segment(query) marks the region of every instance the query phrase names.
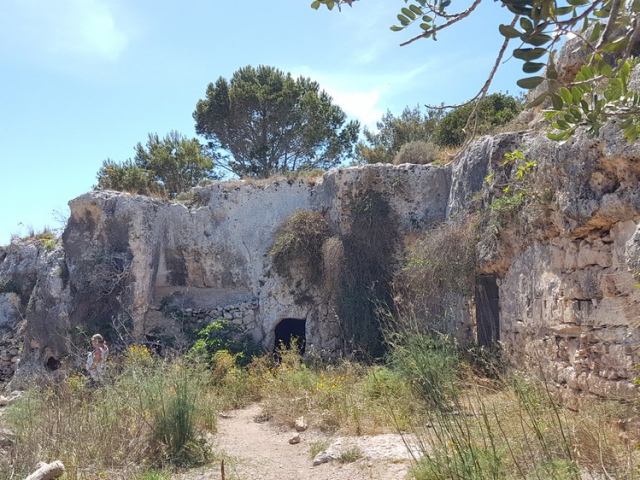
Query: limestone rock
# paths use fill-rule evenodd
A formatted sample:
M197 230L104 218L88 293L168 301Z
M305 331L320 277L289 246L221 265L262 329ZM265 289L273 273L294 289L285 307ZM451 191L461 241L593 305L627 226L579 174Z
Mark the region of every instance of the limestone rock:
M297 432L303 432L308 429L308 425L303 415L302 417L297 418L295 422L294 426Z

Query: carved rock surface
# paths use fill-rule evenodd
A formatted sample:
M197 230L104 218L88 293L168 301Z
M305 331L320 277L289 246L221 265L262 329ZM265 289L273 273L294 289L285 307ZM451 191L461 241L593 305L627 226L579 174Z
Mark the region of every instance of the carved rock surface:
M28 242L9 246L0 265L0 279L29 279L21 314L27 320L19 379L25 379L39 366L49 370L59 368L58 361L72 350L70 334L78 326L95 329L110 322L130 323L129 336L143 340L155 331L176 333L187 324L195 330L218 318L224 318L245 328L257 342L270 349L275 344L275 326L285 318L305 321L307 346L330 355L342 349L341 331L330 299L300 275L291 282L282 278L272 268L270 252L278 228L284 219L299 210L314 210L322 213L333 235L346 235L352 227L353 207L377 195L388 205L397 225L396 237L444 221L450 186L450 167L371 165L331 171L317 181L295 180L274 180L262 183L236 181L219 183L194 189L195 203L191 206L146 197L107 191L86 193L70 202L71 216L62 237L62 247L47 252ZM0 296L0 312L13 323L19 317L12 308L11 297Z

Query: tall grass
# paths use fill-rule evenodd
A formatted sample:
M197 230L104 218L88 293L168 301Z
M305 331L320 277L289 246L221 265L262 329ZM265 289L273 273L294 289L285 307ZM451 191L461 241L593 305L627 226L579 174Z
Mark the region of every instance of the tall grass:
M166 478L171 469L205 463L213 453L203 440L207 432L215 433L217 413L260 400L266 420L291 427L302 414L310 427L331 434L363 435L394 431L412 434L418 447L409 477L417 480L454 479L637 479L638 471L637 431L621 432L616 421L634 415L633 406L615 404L615 408L598 400L578 413L564 409L556 401L552 387L533 377L481 377L469 362L474 356L454 343L450 337L405 332L392 337L387 364L367 365L346 359L330 363L299 356L295 348L257 357L245 368L237 365L235 356L221 350L208 362L156 359L143 347L131 347L111 370L112 376L105 386L92 387L77 375L50 387L33 388L6 409L3 421L14 433L15 443L9 455L0 456L0 478L24 478L39 461L63 460L70 480L100 478L100 471L108 478ZM484 351L481 364L492 364Z
M206 382L183 362L163 362L155 358L143 347L134 347L127 352L120 367L121 372L104 385L92 386L83 377L73 376L58 384L47 387L30 389L21 400L7 407L3 420L15 437L12 455L0 457L0 478L19 478L33 471L38 461L62 460L66 467L68 479L94 478L97 473L105 471L116 471L132 477L147 468L174 465L200 464L208 460L210 449L203 444L202 433L215 429L215 412L207 409L209 403L198 401L198 396L205 394Z
M467 362L472 357L447 336L430 337L426 334L405 331L395 336L391 354L391 363L428 407L421 419L413 418L412 429L419 446L415 456L421 458L411 470L410 477L419 480L451 479L458 480L497 479L578 480L586 478L640 478L638 452L633 445L621 440L615 426L618 416L602 408L602 401L592 400L593 404L585 407L578 413L563 408L557 401L552 387L539 378L513 375L495 379L495 369L492 378L479 377ZM628 415L637 415L631 406L619 406ZM483 352L482 365L490 363Z

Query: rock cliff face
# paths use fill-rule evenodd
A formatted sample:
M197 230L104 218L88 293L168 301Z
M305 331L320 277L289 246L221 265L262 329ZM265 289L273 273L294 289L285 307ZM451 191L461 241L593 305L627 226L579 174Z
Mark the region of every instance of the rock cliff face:
M478 337L483 341L500 341L508 358L518 367L542 369L549 379L568 391L627 397L638 392L632 381L637 374L640 289L636 286L640 263L640 145L626 143L611 124L595 139L580 137L563 145L548 141L543 134L530 131L482 137L449 166L375 165L335 170L315 181L227 182L194 189L194 204L187 205L113 192L91 192L70 201L71 217L59 245L17 240L0 250L0 380L10 380L19 364L16 379L36 369L54 370L71 362L81 330L112 328L115 334L140 339L184 342L186 330L193 330L221 317L243 326L260 344L271 349L279 338L278 325L295 325L305 333L306 343L331 355L346 347L335 298L299 274L287 279L276 274L270 253L281 222L298 210L320 211L333 237L346 239L357 227L357 212L372 208L374 198L388 207L395 242L446 220L465 218L478 223L476 311L477 325L470 324L468 312L457 312L458 332L489 330ZM505 154L521 152L520 160L505 164Z
M499 294L499 337L510 360L520 367L542 369L549 379L573 392L587 392L608 397L627 397L638 392L632 380L637 375L638 346L640 335L638 330L640 290L637 286L640 207L640 143L628 144L618 136L614 125L609 125L596 140L578 136L572 143L562 145L548 140L541 135L508 134L480 139L473 148L455 164L449 208L450 214L463 210L482 197L486 208L495 208L497 187L479 186L478 178L508 178L513 186L520 182L504 163L504 151L515 148L523 152L525 159L538 163L528 179L524 177L525 200L511 215L507 224L497 226L485 225L478 249L478 274L487 274L495 278ZM463 176L456 175L455 171L468 172Z
M398 239L408 232L444 221L450 186L450 168L409 165L396 167L375 165L332 171L317 181L275 181L268 183L227 182L194 189L194 203L190 206L116 192L91 192L70 201L71 216L58 247L50 252L36 242L16 241L1 251L0 278L7 285L0 303L0 326L6 325L8 338L15 338L22 318L27 319L19 334L24 336L21 371L30 371L34 365L56 368L63 359L73 354L74 331L120 327L116 334L140 338L184 341L184 329L194 330L222 316L242 326L261 344L271 349L276 341L276 326L285 318L302 324L307 344L332 355L344 348L340 324L336 317L334 303L303 278L283 279L273 271L270 253L276 233L283 220L299 210L320 211L334 236L348 235L352 227L354 205L376 194L388 205L396 222ZM20 285L20 292L10 292L13 285ZM11 377L9 369L3 379Z

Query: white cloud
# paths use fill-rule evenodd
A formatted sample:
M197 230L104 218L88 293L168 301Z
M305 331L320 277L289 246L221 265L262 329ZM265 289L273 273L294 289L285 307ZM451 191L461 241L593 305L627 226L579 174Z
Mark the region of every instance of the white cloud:
M419 67L402 72L373 73L368 70L358 74L352 72L342 73L316 71L308 67L302 67L289 69L294 77L301 75L316 81L350 117L359 120L362 125L371 128L375 127L375 123L379 120L388 108L388 97L397 95L415 88L417 82L423 82L422 77L430 67L428 63Z
M55 1L27 0L3 0L4 4L0 10L0 41L15 53L38 59L53 57L95 57L115 61L126 47L128 42L127 34L117 26L112 7L104 0L59 0Z

